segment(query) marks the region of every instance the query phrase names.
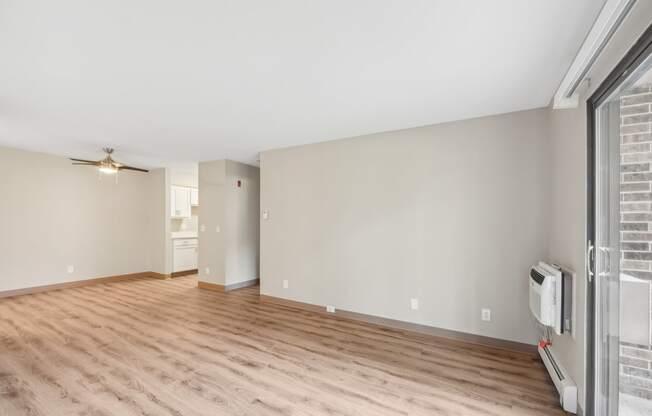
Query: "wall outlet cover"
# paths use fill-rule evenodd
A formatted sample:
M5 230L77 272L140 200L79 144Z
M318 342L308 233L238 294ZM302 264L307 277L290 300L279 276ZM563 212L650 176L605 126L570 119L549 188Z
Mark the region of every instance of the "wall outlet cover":
M411 309L414 310L418 310L419 306L419 302L417 298L412 298L410 302Z
M491 310L487 308L483 308L482 310L481 308L481 319L484 321L491 321Z
M74 273L74 266L72 265L68 265L67 268L67 273L70 274Z
M336 310L334 306L330 305L327 305L326 308L327 312L331 313L335 313Z
M200 231L203 232L205 232L206 228L206 226L202 224L200 227Z
M267 210L263 210L262 212L262 216L263 220L268 220L269 218L269 212Z
M219 233L221 232L221 229L219 225L217 225L215 229L216 232Z
M211 268L207 267L205 269L205 275L208 275L206 276L210 275L210 269Z
M283 283L283 288L286 289L289 287L289 281L287 280L283 280L282 285Z

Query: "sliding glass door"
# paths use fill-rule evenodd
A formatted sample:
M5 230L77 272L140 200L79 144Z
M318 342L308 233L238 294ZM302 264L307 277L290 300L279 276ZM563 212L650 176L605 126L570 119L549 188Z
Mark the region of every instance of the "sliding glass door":
M617 100L605 103L598 110L596 116L597 133L596 160L596 231L594 247L595 267L593 277L596 290L596 324L595 344L596 358L595 375L598 382L596 402L596 415L617 415L618 401L618 311L619 307L618 288L620 249L619 245L620 213L620 167L619 110Z
M596 115L596 218L594 283L595 287L595 350L596 354L595 373L597 383L596 390L596 415L617 415L619 400L619 353L620 333L619 329L620 303L619 290L621 249L620 244L621 237L620 232L622 226L629 226L621 222L621 209L626 210L635 204L624 204L621 208L621 170L628 170L628 166L621 166L620 107L620 97L616 93L596 110ZM634 238L645 238L642 234Z
M650 49L639 46L640 50L616 70L607 83L589 102L590 157L589 166L591 174L589 188L590 199L588 259L590 321L589 341L589 395L588 414L603 416L633 416L652 415L652 59Z

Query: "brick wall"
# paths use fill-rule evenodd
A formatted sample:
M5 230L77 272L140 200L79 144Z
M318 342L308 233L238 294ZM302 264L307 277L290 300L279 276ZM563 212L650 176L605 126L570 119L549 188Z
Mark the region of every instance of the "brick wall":
M621 98L621 246L622 256L620 266L622 274L632 276L642 280L631 279L621 278L620 351L620 388L621 392L652 400L652 191L652 86L634 88Z

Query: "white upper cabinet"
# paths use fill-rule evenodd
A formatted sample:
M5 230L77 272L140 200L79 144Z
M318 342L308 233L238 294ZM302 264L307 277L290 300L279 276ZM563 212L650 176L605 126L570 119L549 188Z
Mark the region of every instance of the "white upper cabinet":
M184 186L177 186L173 185L171 188L170 202L171 208L171 216L179 218L191 218L191 206L198 206L198 189Z
M191 188L185 187L176 186L172 186L171 189L170 201L171 209L171 216L174 217L191 218Z

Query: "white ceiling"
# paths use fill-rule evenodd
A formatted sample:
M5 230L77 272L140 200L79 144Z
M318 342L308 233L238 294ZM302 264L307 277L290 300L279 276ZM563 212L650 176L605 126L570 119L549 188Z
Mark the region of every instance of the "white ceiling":
M1 0L0 5L0 145L99 160L102 145L115 146L117 161L151 167L225 158L254 164L261 150L546 106L603 4L602 0L494 0L490 1L412 0L94 0Z

